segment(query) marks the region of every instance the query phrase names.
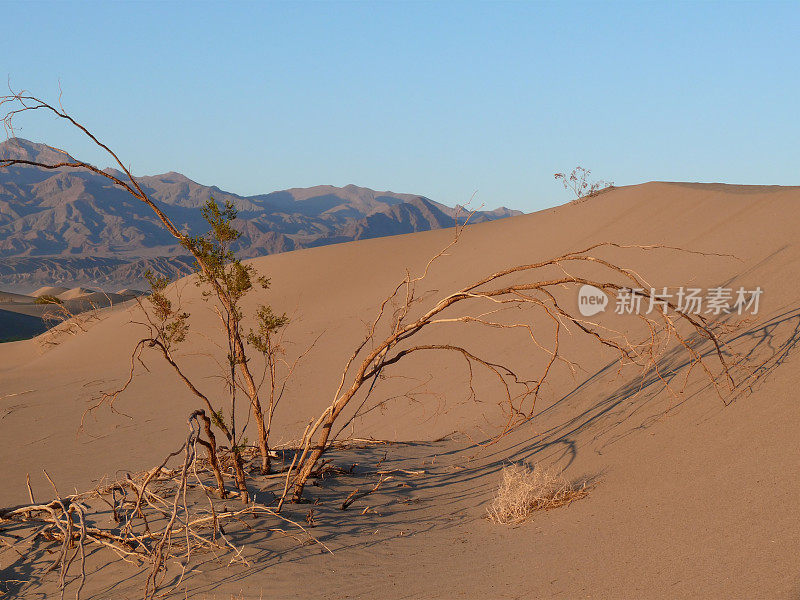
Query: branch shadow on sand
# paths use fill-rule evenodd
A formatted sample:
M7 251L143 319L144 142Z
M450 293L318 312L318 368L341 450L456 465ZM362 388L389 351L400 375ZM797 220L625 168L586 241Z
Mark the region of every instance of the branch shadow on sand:
M579 454L589 449L601 453L609 446L637 432L645 430L692 400L712 400L709 381L670 394L663 383L679 388L691 362L679 348L666 353L654 368L620 385L616 362L608 363L577 386L539 411L531 420L494 443L471 440L461 433L441 440L362 445L354 448L333 450L326 456L334 470L308 485L306 503L284 506L285 516L308 527L314 536L344 558L330 557L322 547L299 538L290 526L277 527L274 519L256 518L227 526L226 534L234 545L244 547L248 565L229 565L230 556L207 553L193 555L190 568L182 577L178 561L172 561L163 589L178 585L168 597L209 597L277 576L290 578L295 569L319 568L361 556L366 562L378 545L419 535L432 530L457 527L483 518L497 482L497 473L510 462L540 462L559 465L567 475ZM745 329L728 340L729 356L736 359L737 386L725 402L740 401L755 391L792 355L800 341L800 306ZM87 585L82 598L128 597L140 592L139 572L96 549L87 563ZM53 586L53 575L41 575L51 560L44 545L32 549L33 555L0 566L0 577L6 593L45 598ZM283 486L282 478L266 482L255 477L250 492L266 502ZM341 509L342 502L353 490L368 491L383 477L384 481L377 490L356 500L346 511ZM533 425L546 420L551 426L532 434ZM574 478L584 481L598 478L596 473ZM725 403L720 399L711 410L725 410ZM325 555L334 562L319 563L320 555ZM712 356L713 348L703 348L704 357Z
M647 428L693 400L712 399L711 382L700 383L681 391L668 392L663 384L680 388L691 362L680 348L667 352L653 369L613 388L618 379L616 362L609 363L535 415L532 420L495 443L477 442L458 434L435 442L411 442L376 445L347 451L333 450L327 458L349 473L319 479L308 490L308 503L289 506L287 516L303 521L311 510L315 536L336 552L351 551L363 554L378 545L439 529L451 528L482 518L496 485L496 474L509 462L535 462L556 463L567 473L580 453L588 447L600 454L606 447ZM728 396L719 398L712 410L724 410L727 404L747 398L791 356L800 341L800 307L795 307L740 332L727 341L728 356L736 360L736 386ZM239 541L253 549L249 567L229 568L210 557L196 566L208 576L184 580L188 594L208 594L250 580L278 565L286 566L315 559L325 551L312 545L299 548L295 542L276 547L276 537L245 531ZM343 499L354 489L369 490L378 480L375 464L383 471L398 473L381 488L356 502L347 512L339 509ZM530 425L545 417L555 417L556 424L531 436ZM572 478L581 481L596 481L598 473ZM401 470L424 470L420 475L402 475ZM711 357L714 349L702 347L703 357Z

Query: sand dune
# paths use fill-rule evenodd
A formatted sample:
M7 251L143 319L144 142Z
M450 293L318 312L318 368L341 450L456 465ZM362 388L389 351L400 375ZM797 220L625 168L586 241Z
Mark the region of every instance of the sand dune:
M91 294L97 293L96 291L87 288L79 287L75 287L58 294L58 297L63 300L82 299Z
M128 288L124 288L116 292L117 295L124 297L134 297L141 296L146 293L141 290L134 289Z
M41 317L46 311L46 307L35 304L35 297L0 291L0 342L6 342L14 340L28 339L45 331L47 327Z
M39 288L30 294L31 296L35 297L39 297L47 295L55 296L59 296L66 293L70 291L69 288L58 286L45 286Z
M18 340L30 338L44 332L46 328L40 317L22 312L5 310L0 307L0 342L6 342L10 340Z
M661 597L795 597L800 591L800 529L795 508L800 482L794 475L800 445L796 390L800 384L795 347L800 329L800 301L795 283L800 275L799 188L705 184L652 183L616 189L581 203L473 226L425 280L425 295L440 295L507 265L529 263L600 242L677 246L707 254L660 250L604 249L603 256L629 266L658 286L763 288L760 312L738 328L734 345L757 369L746 393L729 407L695 378L684 393L668 394L654 381L637 382L606 368L611 357L575 334L563 348L582 367L574 375L565 367L555 374L532 422L486 450L472 444L497 416L494 387L479 384L477 400L469 398L463 361L433 354L407 364L377 385L375 393L390 403L353 423L357 436L415 442L366 451L356 460L426 470L406 488L386 489L368 501L375 513L358 514L319 507L316 532L334 551L334 556L289 544L279 557L267 551L279 543L264 533L248 551L253 566L224 568L208 560L186 583L189 596L301 597L630 598ZM64 489L85 488L104 476L153 466L185 435L185 418L195 403L158 359L143 355L148 367L114 406L129 417L98 409L75 436L88 402L126 378L131 349L141 334L135 303L111 309L87 330L42 353L33 340L0 345L0 418L6 442L0 448L4 480L0 505L26 501L25 476L29 472L35 489L45 493L43 466ZM296 373L273 428L274 441L296 439L309 419L329 403L343 365L381 300L410 268L415 274L451 239L452 231L441 230L278 254L249 261L272 280L272 289L249 301L250 309L260 299L291 315L289 358L319 339ZM502 528L482 518L504 462L524 459L559 465L570 478L588 476L599 481L589 497L566 508L539 514L520 528ZM192 315L191 337L179 357L210 396L222 390L212 356L220 339L212 312L190 280L174 284ZM462 323L440 334L524 370L532 363L524 338L479 330ZM124 564L106 566L86 588L92 597L135 597L140 587L126 578ZM309 491L313 499L335 500L361 484L343 477ZM668 377L680 378L680 363L663 365ZM288 513L302 520L309 506L300 504ZM320 582L335 579L335 589Z
M0 304L23 303L29 303L34 301L34 298L31 296L9 292L0 291Z

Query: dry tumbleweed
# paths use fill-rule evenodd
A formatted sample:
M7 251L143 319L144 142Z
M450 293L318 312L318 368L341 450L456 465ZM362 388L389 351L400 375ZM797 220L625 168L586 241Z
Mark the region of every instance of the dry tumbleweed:
M589 494L586 482L578 485L564 478L560 472L544 468L537 464L531 467L521 464L512 464L503 468L500 485L495 496L488 509L489 519L496 523L507 524L517 524L527 519L534 511L551 509L566 505Z

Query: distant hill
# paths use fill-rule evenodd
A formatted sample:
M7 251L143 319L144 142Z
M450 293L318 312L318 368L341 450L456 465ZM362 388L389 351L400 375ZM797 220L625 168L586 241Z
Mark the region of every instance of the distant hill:
M148 268L166 275L176 276L186 272L191 261L148 208L101 175L67 169L47 170L24 166L0 168L0 285L30 291L42 285L91 285L115 288L123 286L141 287L142 275ZM203 233L206 229L198 208L212 195L219 203L230 199L240 212L237 227L244 233L235 250L245 258L328 244L450 227L459 211L419 195L375 191L353 185L297 188L247 197L223 191L217 187L200 185L177 172L137 178L144 188L179 227L192 234ZM0 144L0 157L57 162L71 157L43 145L15 137ZM522 213L500 208L476 213L470 222L491 221Z

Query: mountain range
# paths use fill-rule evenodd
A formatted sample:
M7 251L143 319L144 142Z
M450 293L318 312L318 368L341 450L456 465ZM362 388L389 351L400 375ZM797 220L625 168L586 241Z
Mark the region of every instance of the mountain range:
M111 288L139 286L147 269L172 277L186 273L192 261L148 207L99 174L66 168L53 170L17 165L0 169L0 286L26 292L42 285L84 285ZM457 217L465 218L465 210L447 206L420 195L376 191L353 185L338 187L324 185L307 188L296 188L246 197L194 182L180 173L170 172L159 175L136 177L143 189L181 229L195 236L207 230L199 209L210 196L220 203L230 199L240 213L235 225L243 233L235 250L243 258L355 240L452 227ZM13 137L0 144L0 159L16 158L49 163L63 161L66 157L48 146ZM491 221L522 213L502 207L495 210L475 212L470 222ZM107 170L124 179L122 172Z

